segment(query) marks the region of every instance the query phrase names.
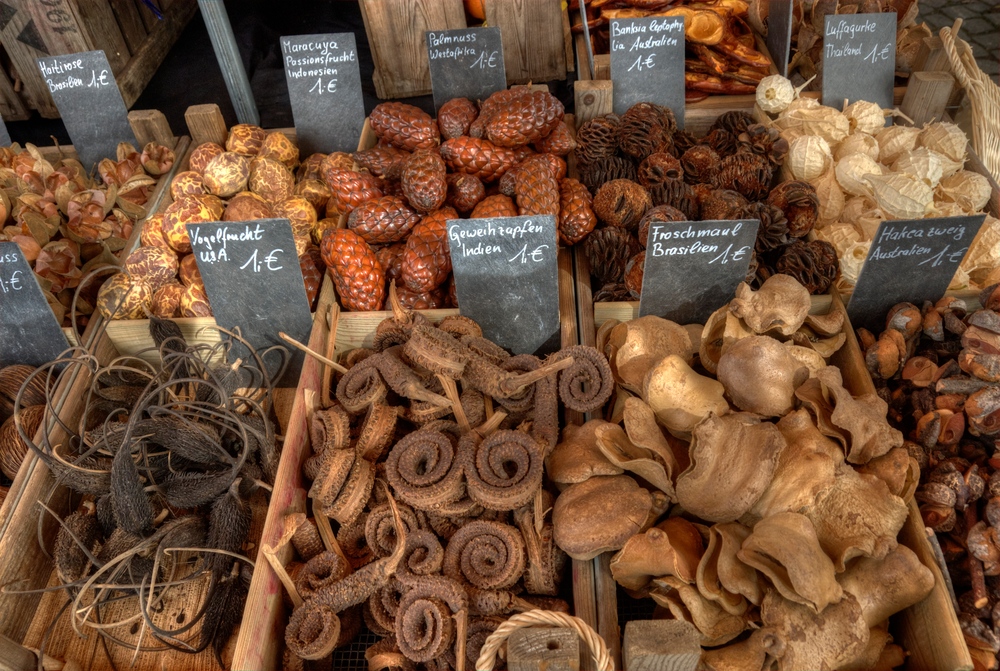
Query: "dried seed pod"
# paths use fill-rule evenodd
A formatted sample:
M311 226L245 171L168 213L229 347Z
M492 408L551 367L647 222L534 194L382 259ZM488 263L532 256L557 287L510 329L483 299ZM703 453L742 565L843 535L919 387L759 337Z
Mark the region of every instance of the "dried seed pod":
M939 153L945 156L950 160L964 165L966 159L968 140L964 132L956 124L945 122L937 122L926 125L919 133L916 141L919 146Z
M111 499L117 525L124 530L135 535L143 535L153 526L153 508L140 480L139 473L130 450L122 448L117 451L114 458L111 471Z
M518 529L498 522L477 520L465 525L450 538L444 554L443 571L446 576L460 582L470 584L479 589L507 589L512 587L520 580L526 565L526 556L523 538Z
M818 224L824 224L828 225L838 221L843 211L846 202L844 193L837 180L834 170L829 170L819 178L810 182L816 191L820 206L818 213Z
M15 418L11 415L0 427L0 470L9 480L14 480L25 456L30 448L21 438L15 424ZM34 405L23 408L20 412L18 419L25 434L33 438L41 424L46 410L45 405Z
M713 185L718 189L727 189L736 191L751 200L757 200L763 197L769 192L771 180L773 174L772 165L767 157L753 153L737 153L722 160L713 179Z
M616 179L601 186L594 198L593 210L600 220L609 225L633 231L637 228L639 221L648 209L652 208L652 203L649 193L640 185L632 181L624 179Z
M63 584L68 585L76 582L87 575L90 561L86 553L94 551L100 536L100 528L92 505L90 510L77 510L66 517L59 529L53 554L53 559L57 573Z
M817 105L815 100L809 103L803 101L809 99L799 99L789 106L779 117L775 122L776 126L781 129L784 136L787 132L797 137L813 135L818 136L831 144L835 144L845 139L850 133L850 122L842 113L833 108ZM795 141L789 137L791 143Z
M459 451L466 479L466 485L470 498L486 508L493 510L513 510L526 504L531 500L540 485L543 474L542 456L539 444L528 434L518 431L501 430L492 434L477 444L471 433L461 439Z
M789 224L789 235L798 238L804 237L812 230L818 220L819 212L819 201L815 188L807 182L799 181L783 182L773 189L767 199L768 204L773 205L782 210Z
M878 142L873 135L856 132L847 137L834 148L834 160L838 162L853 154L860 153L867 155L873 160L877 161L879 157L879 147Z
M891 218L906 219L922 218L934 210L934 192L927 184L915 178L900 174L878 175L865 175L864 180L872 187L875 199L881 209Z
M900 156L892 165L893 172L905 174L923 181L933 188L937 187L944 176L944 164L942 160L943 156L925 148L917 148Z
M670 147L672 134L676 124L672 122L672 113L668 118L663 107L652 103L642 102L632 106L622 115L618 128L618 146L624 153L638 160L644 159L664 145Z
M900 156L915 149L921 130L913 127L901 125L894 125L883 128L874 134L878 141L880 150L879 157L879 162L886 165L892 165Z
M637 177L636 165L630 160L617 156L600 157L592 162L580 167L580 180L592 193L596 193L601 186L613 180L622 179L634 181Z
M754 124L754 118L749 114L741 110L731 110L720 115L716 118L709 130L711 132L717 130L723 130L736 137L747 131L750 125Z
M597 223L597 217L592 208L593 200L590 193L584 185L576 179L567 178L559 181L560 199L558 225L559 237L564 244L571 245L581 241L594 230Z
M880 105L868 101L858 100L848 106L843 113L849 122L851 132L873 134L885 127L885 114Z
M702 220L725 220L738 219L749 204L748 200L738 192L726 189L717 189L712 191L709 197L701 203Z
M598 280L601 285L620 282L624 274L625 266L630 258L639 251L640 247L636 239L629 232L624 229L613 227L607 227L593 231L584 242L584 249L590 265L591 272Z
M639 165L637 175L639 183L647 189L656 184L669 180L683 179L684 172L679 160L669 153L656 152L646 157Z
M772 114L777 114L785 110L795 97L795 90L791 82L786 78L780 75L771 75L761 80L756 89L756 97L757 105L765 112Z
M971 214L983 211L986 207L992 194L992 190L989 180L980 174L965 170L961 170L953 175L942 179L935 193L936 197L942 201L957 203L965 213Z
M409 434L393 446L386 461L386 476L393 489L402 501L419 510L432 510L460 499L464 493L461 467L456 467L456 451L451 438L446 434L438 431L423 429Z
M791 141L787 161L787 165L795 179L808 181L819 177L831 167L833 158L829 143L822 137L814 135L805 135Z
M454 98L444 103L438 111L437 122L443 139L447 140L464 135L468 135L470 126L478 115L478 111L474 103L466 98Z
M601 158L610 157L616 153L618 145L618 129L620 125L620 119L617 115L611 114L591 119L581 124L577 132L577 144L576 155L578 163L581 167L589 165Z
M720 158L718 153L707 144L696 144L681 155L680 161L684 174L684 179L689 183L710 183L718 169Z

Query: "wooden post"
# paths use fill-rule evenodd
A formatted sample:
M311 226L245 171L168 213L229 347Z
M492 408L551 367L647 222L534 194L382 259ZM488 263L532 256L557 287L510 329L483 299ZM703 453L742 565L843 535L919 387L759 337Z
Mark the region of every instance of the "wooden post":
M135 110L128 113L128 120L139 144L139 151L149 142L155 142L168 147L173 147L175 142L174 135L164 114L157 110Z
M575 615L596 630L598 622L597 612L596 593L594 589L594 560L585 561L581 560L572 560L573 594ZM596 667L590 655L586 655L582 662L581 667L583 671L596 671Z
M185 120L194 146L209 142L213 142L224 146L228 133L226 123L217 104L191 105L185 112Z
M249 124L259 125L260 119L253 97L251 88L224 4L222 0L198 0L206 27L209 33L217 59L239 122Z
M617 582L613 579L610 569L610 562L613 552L604 552L593 559L595 575L595 591L598 609L598 633L605 641L616 668L627 668L622 666L621 630L618 619L617 602Z
M524 628L512 632L507 643L507 664L509 671L579 671L580 665L579 637L573 629L565 628Z
M625 629L624 646L624 668L630 671L693 671L698 665L701 656L700 635L695 626L690 623L678 620L647 620L628 622Z
M912 119L915 126L919 127L931 121L939 121L944 118L945 112L955 84L954 76L947 72L933 71L929 72L912 72L900 109L905 114Z
M950 62L944 49L942 40L936 36L932 36L923 38L920 47L912 65L913 72L926 71L936 71L951 72Z
M610 54L599 54L594 56L594 66L595 74L594 79L601 80L611 80L610 67Z
M593 80L587 81L579 80L574 83L575 113L577 128L585 122L596 117L611 113L613 108L613 83L609 80Z
M25 648L4 636L0 635L0 671L34 671L37 667L37 657L33 652Z

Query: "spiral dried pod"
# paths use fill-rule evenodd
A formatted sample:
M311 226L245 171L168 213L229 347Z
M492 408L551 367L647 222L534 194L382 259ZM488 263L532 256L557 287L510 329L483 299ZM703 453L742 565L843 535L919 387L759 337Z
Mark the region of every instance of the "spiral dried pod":
M443 569L445 575L460 582L468 583L479 589L509 589L519 581L526 566L526 556L523 538L518 529L498 522L478 520L465 525L452 536L445 550Z
M419 510L430 510L458 500L464 495L461 467L456 463L456 452L453 440L448 434L429 429L414 431L396 443L390 451L386 463L386 476L393 489L402 501Z
M539 444L529 435L520 431L500 430L480 441L471 433L461 439L459 448L466 479L466 488L471 499L489 510L512 510L526 504L534 495L540 485L543 474L542 453Z
M415 662L428 662L439 657L452 647L455 634L455 624L452 615L468 607L468 600L465 591L457 582L448 578L436 576L426 576L408 580L408 589L401 600L395 624L395 633L401 654Z

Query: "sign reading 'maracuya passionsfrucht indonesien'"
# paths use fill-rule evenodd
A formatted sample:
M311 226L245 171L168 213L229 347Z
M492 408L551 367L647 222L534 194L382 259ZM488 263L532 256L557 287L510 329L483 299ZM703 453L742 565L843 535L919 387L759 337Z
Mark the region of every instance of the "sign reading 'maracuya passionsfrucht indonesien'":
M425 32L430 73L435 109L439 109L449 99L464 97L473 101L484 100L491 94L507 87L501 32L498 27L487 27Z
M674 113L679 128L683 128L685 97L684 68L685 60L684 17L653 17L636 19L615 19L610 22L611 37L610 44L611 76L614 83L613 106L615 114L622 114L637 102L651 102L670 108Z
M261 219L244 222L216 222L187 225L193 251L216 322L221 327L232 330L238 327L243 338L258 351L276 345L289 347L277 334L283 332L302 343L308 341L311 328L311 316L289 219ZM292 350L292 362L279 386L296 386L303 356L298 350ZM246 362L249 354L242 346L234 346L229 358L242 357ZM273 367L276 363L275 358L265 358L266 363Z
M90 170L103 158L115 159L118 144L123 141L135 144L136 140L127 118L127 110L110 65L103 51L91 51L66 55L38 58L37 64L52 96L79 158L85 169Z
M848 15L826 15L822 57L823 77L822 103L841 110L845 99L850 103L860 100L876 103L885 108L893 108L893 89L895 78L896 32L897 16L894 12Z
M768 9L766 45L779 74L787 76L791 45L791 39L793 28L793 0L770 0Z
M640 316L651 315L663 317L681 324L704 323L711 314L734 296L736 288L746 277L754 249L759 220L722 220L714 221L652 223L648 231L640 306Z
M54 360L68 347L65 336L39 286L33 273L18 244L13 242L0 242L0 344L0 366L23 364L38 366Z
M924 300L936 301L945 293L969 247L983 223L985 214L957 217L935 218L916 220L888 220L881 223L875 235L848 305L848 313L853 326L867 328L878 334L883 328L885 315L892 306L905 301L921 306Z
M560 346L560 331L556 223L552 215L527 216L449 221L448 237L460 312L479 323L486 337L515 353L546 353Z
M285 36L280 41L286 79L300 153L304 157L313 153L350 152L356 149L364 125L365 113L355 37L352 33Z

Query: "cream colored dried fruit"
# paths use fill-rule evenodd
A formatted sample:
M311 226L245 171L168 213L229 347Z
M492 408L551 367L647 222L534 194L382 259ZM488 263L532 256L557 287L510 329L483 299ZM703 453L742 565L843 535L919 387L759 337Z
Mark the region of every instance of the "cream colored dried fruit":
M879 206L889 218L902 219L911 219L922 218L933 211L934 192L928 185L914 178L899 174L888 175L869 175L864 178L873 188L875 199Z
M820 204L818 213L819 225L830 224L839 220L845 205L845 195L838 182L833 169L829 169L818 178L809 182L815 188Z
M878 142L874 136L867 133L854 132L838 144L834 150L834 160L839 161L852 154L861 153L866 155L874 160L878 160L879 156L879 146Z
M901 155L915 149L920 130L916 128L906 126L894 125L879 131L875 135L880 147L879 161L886 165L892 165Z
M901 155L892 165L892 171L914 177L926 183L932 188L937 187L943 177L943 166L942 155L929 149L921 147Z
M823 106L817 106L809 108L799 108L792 111L787 110L776 120L775 125L782 130L787 130L808 135L818 135L833 145L840 142L850 134L850 122L842 113L832 108Z
M810 181L817 178L826 172L832 163L833 159L830 146L826 139L817 135L806 135L791 141L786 165L790 168L794 179Z
M835 170L837 180L844 191L854 196L872 195L872 187L864 180L869 175L882 175L882 169L880 165L866 154L857 153L848 156L837 163Z
M797 95L791 82L786 78L780 75L771 75L761 80L756 89L756 103L764 111L770 114L776 114L784 111Z
M941 180L936 193L937 198L943 201L956 203L967 213L971 214L983 210L989 201L991 194L991 187L988 179L980 174L965 170L961 170L954 175Z
M871 241L859 241L849 246L842 252L838 248L838 253L842 278L845 282L849 282L852 286L856 283L866 259L871 245Z
M973 277L982 274L987 274L992 270L1000 266L1000 220L991 216L987 216L962 263L962 268L967 270Z
M851 132L874 133L885 126L885 114L880 105L868 101L860 100L851 104L845 109L844 114L849 121Z
M966 135L957 125L946 122L929 123L918 135L918 145L942 154L953 161L964 163L966 156L968 140Z

